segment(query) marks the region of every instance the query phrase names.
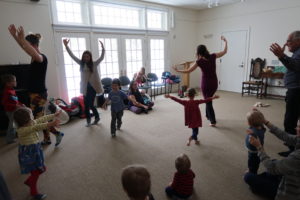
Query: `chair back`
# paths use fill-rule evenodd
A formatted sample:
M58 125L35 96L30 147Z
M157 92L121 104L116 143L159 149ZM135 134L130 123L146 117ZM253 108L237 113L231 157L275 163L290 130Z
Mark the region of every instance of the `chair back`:
M168 71L166 71L162 73L162 79L166 79L170 77L171 75L172 74Z
M126 86L130 84L130 80L127 76L123 75L125 76L120 76L119 78L121 86Z
M104 91L104 93L109 93L111 91L112 79L108 77L104 77L106 78L102 78L101 81Z
M156 74L154 73L148 73L147 76L149 82L154 82L158 80L158 78Z
M261 79L263 68L265 67L266 63L266 59L262 60L261 58L257 58L254 60L255 59L251 59L251 63L250 76L250 81L253 77L253 79Z

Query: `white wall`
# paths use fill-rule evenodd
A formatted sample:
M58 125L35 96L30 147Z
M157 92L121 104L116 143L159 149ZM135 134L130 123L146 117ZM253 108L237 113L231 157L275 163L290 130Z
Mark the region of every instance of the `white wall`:
M36 33L40 33L42 36L42 40L40 46L40 51L46 55L48 59L48 66L46 83L48 88L49 96L57 96L59 93L59 81L57 72L56 67L57 69L55 51L53 40L54 41L49 11L50 9L47 0L42 0L38 3L27 0L0 0L0 42L2 50L0 56L0 65L9 64L30 63L30 58L18 45L10 35L7 28L10 24L14 24L18 26L22 25L25 29L25 33L31 32Z
M198 13L198 43L203 43L208 46L211 52L215 52L220 50L220 36L222 32L231 30L250 29L249 55L248 60L248 66L251 58L261 57L267 59L267 64L271 64L271 61L277 59L269 50L270 45L275 42L279 43L280 45L284 44L289 33L295 30L300 30L298 20L300 17L300 0L251 0L236 4L205 10ZM203 36L209 34L213 35L210 39L205 39ZM277 91L276 89L275 93L277 92L282 93L282 91ZM197 80L191 80L195 82Z

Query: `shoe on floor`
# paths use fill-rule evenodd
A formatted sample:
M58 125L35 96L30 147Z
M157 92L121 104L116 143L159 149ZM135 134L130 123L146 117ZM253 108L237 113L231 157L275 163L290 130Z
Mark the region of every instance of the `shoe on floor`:
M41 200L46 198L48 196L45 194L36 194L38 195L34 195L33 199L36 200Z
M57 147L61 142L64 135L64 133L60 132L56 135L56 142L55 146Z
M116 137L116 133L111 133L111 135L113 138Z
M50 145L51 144L51 140L45 140L41 142L41 145L44 145L42 146L46 145Z
M278 154L283 157L288 157L289 154L293 152L294 151L288 150L290 151L283 152L279 152Z
M91 124L94 125L98 124L98 123L100 120L100 118L95 118L94 122Z

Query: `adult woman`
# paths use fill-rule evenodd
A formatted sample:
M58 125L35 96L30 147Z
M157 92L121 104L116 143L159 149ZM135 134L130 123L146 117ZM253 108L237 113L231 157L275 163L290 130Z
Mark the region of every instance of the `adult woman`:
M48 94L47 95L47 90L45 82L48 62L46 56L40 52L39 47L41 36L40 34L30 34L25 37L24 30L22 26L16 29L15 25L11 24L8 28L10 33L19 45L31 58L30 76L29 81L28 88L30 100L30 106L32 110L34 117L37 118L44 116L44 112ZM61 141L64 134L58 131L54 128L50 128L50 130L56 137L56 142L55 146L59 145ZM43 145L47 144L51 144L49 130L44 130L44 139L42 143Z
M129 109L133 112L134 112L138 114L142 112L147 113L149 112L147 111L153 108L154 103L150 101L146 102L138 88L138 85L136 81L131 81L129 89L129 97L128 95L129 103Z
M250 143L257 148L259 158L266 169L265 173L259 175L255 174L249 172L245 174L244 178L245 182L249 185L253 192L269 197L274 198L274 196L276 200L299 199L300 195L300 119L299 117L296 129L297 135L291 135L286 132L281 130L272 124L268 121L264 119L264 123L269 129L271 133L281 140L294 147L295 147L295 151L289 154L287 158L280 160L271 159L264 150L259 139L252 137L250 139Z
M101 46L102 48L102 52L100 57L94 62L93 61L91 52L87 50L83 52L82 57L81 59L77 58L72 52L68 46L69 40L70 39L65 39L64 38L63 43L65 45L66 49L70 56L76 63L80 65L81 78L80 87L80 92L84 95L85 113L87 121L86 127L87 125L87 127L91 125L91 120L90 109L92 110L93 114L95 117L93 124L97 124L99 122L100 118L99 114L95 106L94 105L96 94L102 93L103 89L101 83L97 67L104 58L105 52L104 46L102 42L100 41Z
M218 85L218 81L216 73L216 59L221 57L227 53L227 40L222 35L221 40L225 41L225 46L223 51L216 53L210 54L205 45L199 45L197 48L197 54L196 52L197 59L195 63L188 69L184 70L180 70L175 67L177 66L174 67L175 71L183 73L189 73L195 70L198 66L201 68L202 72L202 76L201 87L202 93L205 99L213 96L215 93L217 89ZM207 119L211 122L210 126L216 126L216 122L215 113L213 107L212 101L211 101L207 103L206 104L206 115Z

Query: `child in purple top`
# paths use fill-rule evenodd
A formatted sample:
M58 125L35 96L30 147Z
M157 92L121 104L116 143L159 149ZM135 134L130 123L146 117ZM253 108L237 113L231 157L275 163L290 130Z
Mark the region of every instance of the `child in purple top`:
M227 40L222 35L221 40L225 41L225 46L223 51L216 53L210 54L205 45L199 45L197 48L197 54L196 52L197 59L195 63L189 68L184 70L180 70L175 67L174 68L175 71L183 73L189 73L195 70L198 66L201 68L202 74L201 88L203 95L205 99L213 96L216 91L218 86L218 82L216 72L216 59L221 57L227 53ZM214 127L216 126L216 122L215 113L213 108L212 101L206 103L206 116L208 120L210 120L211 124L210 125Z

